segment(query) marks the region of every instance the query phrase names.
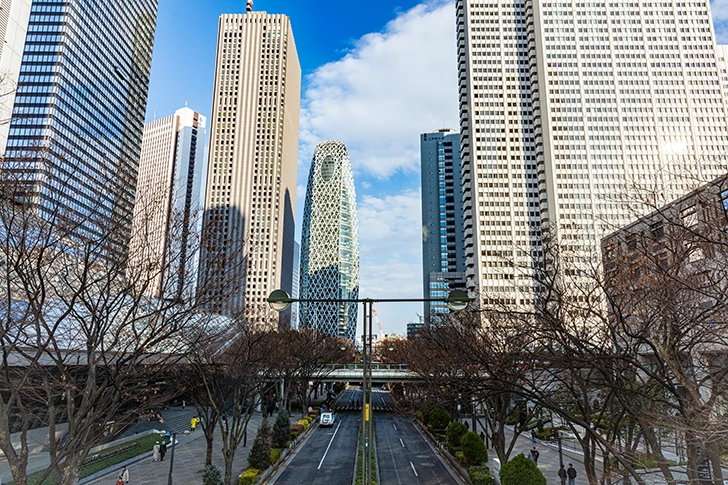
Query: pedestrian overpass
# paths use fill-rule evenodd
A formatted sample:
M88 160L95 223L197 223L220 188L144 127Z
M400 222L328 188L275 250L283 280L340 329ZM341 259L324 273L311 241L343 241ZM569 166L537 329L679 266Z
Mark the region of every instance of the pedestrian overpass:
M371 363L371 378L373 382L411 382L421 380L420 376L410 370L408 364L391 364ZM319 380L322 382L358 382L362 381L363 373L363 365L359 363L357 364L330 364L326 366L313 376L315 380Z

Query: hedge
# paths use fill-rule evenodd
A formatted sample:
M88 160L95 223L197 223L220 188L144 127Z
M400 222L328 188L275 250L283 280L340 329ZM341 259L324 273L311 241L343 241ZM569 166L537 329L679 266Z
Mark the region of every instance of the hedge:
M494 485L495 480L491 475L487 466L472 466L468 468L468 475L470 482L474 485Z
M276 464L280 459L281 455L281 449L279 448L272 448L270 452L270 461L272 465Z
M501 485L546 485L547 481L541 472L531 460L527 458L522 454L520 454L503 465L500 472Z
M468 429L466 425L458 421L454 421L447 425L446 429L447 441L448 445L453 448L460 446L460 440L462 436L466 433Z
M258 481L259 474L259 470L254 468L247 468L241 476L239 481L239 485L255 485Z
M471 431L464 434L460 439L460 444L466 459L467 465L472 466L476 466L481 465L488 460L487 450L481 437L473 431Z

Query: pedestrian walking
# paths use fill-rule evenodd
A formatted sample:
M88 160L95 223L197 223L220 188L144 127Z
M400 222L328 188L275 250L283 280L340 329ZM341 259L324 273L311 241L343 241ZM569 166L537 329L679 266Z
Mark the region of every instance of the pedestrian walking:
M567 471L568 481L568 485L575 485L575 481L577 474L577 472L571 463L570 462Z
M184 399L182 402L182 409L185 410L186 406L186 402Z
M536 448L534 446L530 453L530 455L535 465L538 466L538 461L540 453L539 452Z
M163 461L167 451L167 446L166 441L162 441L162 442L160 445L160 461Z
M153 447L153 461L157 462L158 461L160 460L160 445L158 441L157 441Z
M198 417L193 417L190 422L191 426L191 431L195 431L197 425L200 421Z
M565 469L563 463L558 471L558 475L560 479L561 485L566 485L567 473L566 469Z
M119 475L118 476L117 485L125 485L129 483L129 472L125 466L123 466L120 471Z
M532 429L531 432L532 442L535 443L536 443L537 439L536 429Z

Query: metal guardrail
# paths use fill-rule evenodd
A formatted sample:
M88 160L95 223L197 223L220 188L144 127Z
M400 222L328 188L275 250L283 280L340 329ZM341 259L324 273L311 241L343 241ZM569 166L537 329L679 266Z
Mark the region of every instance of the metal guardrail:
M397 370L406 371L410 368L409 364L392 364L372 363L371 366L372 370ZM352 364L329 364L325 366L326 369L341 370L339 369L350 370L362 370L364 364L358 363Z

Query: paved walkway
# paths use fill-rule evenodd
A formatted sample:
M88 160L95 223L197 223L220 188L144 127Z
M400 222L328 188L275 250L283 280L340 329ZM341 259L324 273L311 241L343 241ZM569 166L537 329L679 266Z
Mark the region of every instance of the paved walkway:
M202 430L198 429L186 435L179 435L174 457L173 485L199 485L202 481L202 474L204 470L206 443ZM168 451L163 462L154 462L151 456L127 466L130 476L130 483L137 485L154 485L167 484L172 447L168 447ZM233 476L238 476L248 465L247 458L258 428L262 420L261 414L254 414L248 427L247 446L238 448L233 468ZM221 451L221 438L219 428L215 434L213 453L213 462L223 470L224 462ZM115 485L118 474L118 469L114 469L108 475L86 483L90 485ZM167 428L173 430L189 429L189 419L186 419L186 426L179 428ZM165 417L165 424L156 423L157 427L173 423L172 418L168 421ZM275 417L269 417L269 422L272 427Z
M528 456L530 450L535 446L539 452L538 467L547 480L547 485L561 485L561 481L557 474L559 469L559 461L558 444L539 440L534 444L528 432L520 435L511 454L511 458L521 453ZM576 440L562 440L563 463L566 469L571 462L577 471L576 485L584 485L588 483L583 463L583 453ZM647 471L643 476L645 483L649 485L666 485L666 481L658 469ZM687 476L683 467L672 467L675 478L681 483L687 483ZM493 449L488 449L489 459L488 465L493 472L493 460L496 456ZM601 474L602 461L597 457L596 465L598 474ZM470 417L459 420L470 427L472 423ZM507 438L512 437L512 427L506 427ZM612 484L620 485L621 480L613 477ZM673 454L666 451L666 456L671 459L677 458ZM478 434L484 429L476 424ZM728 474L728 470L724 466L724 474Z
M184 410L180 407L166 410L161 412L164 423L155 420L149 421L143 419L120 436L122 438L153 429L173 431L178 433L174 460L173 485L199 485L202 481L206 449L206 442L201 428L187 434L183 434L190 429L190 419L197 413L189 406ZM164 462L154 462L151 456L147 456L127 466L130 474L130 482L134 485L159 485L168 483L171 448L169 446ZM248 427L247 446L238 448L233 468L234 477L238 475L247 467L247 457L262 419L261 414L255 413ZM106 475L82 483L91 485L115 485L120 467L113 467ZM213 462L223 469L224 463L221 451L221 436L218 428L215 434L213 449ZM35 468L48 466L48 452L37 452L29 456L29 464ZM6 460L0 455L0 483L7 483L12 479L9 473L9 467ZM268 417L271 427L274 422L275 416Z

